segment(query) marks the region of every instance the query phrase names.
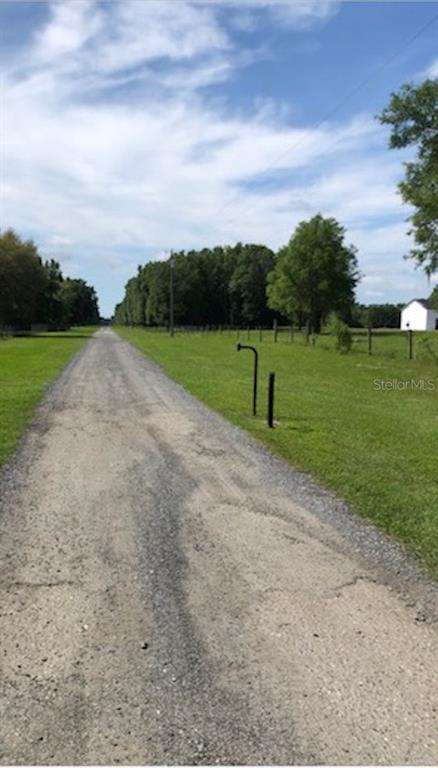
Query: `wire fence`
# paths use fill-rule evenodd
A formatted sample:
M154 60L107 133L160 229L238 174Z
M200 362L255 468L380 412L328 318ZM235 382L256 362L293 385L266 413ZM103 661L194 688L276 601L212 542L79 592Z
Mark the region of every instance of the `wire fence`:
M399 360L415 360L438 365L438 331L422 332L382 328L377 329L351 328L352 341L350 351L344 354L382 357ZM337 340L335 336L323 330L320 334L309 334L303 329L299 329L292 326L260 327L250 327L226 325L206 325L202 326L190 325L177 325L174 329L175 334L191 335L201 337L223 337L237 342L257 344L274 344L321 349L335 352ZM168 333L168 326L148 327L149 332L158 333Z

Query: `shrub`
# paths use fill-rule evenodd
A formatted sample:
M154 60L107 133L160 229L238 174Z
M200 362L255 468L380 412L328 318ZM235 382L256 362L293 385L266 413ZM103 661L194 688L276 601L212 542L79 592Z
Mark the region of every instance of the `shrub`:
M328 332L336 338L336 349L341 352L349 352L352 345L352 334L348 326L333 312L328 318L327 327Z

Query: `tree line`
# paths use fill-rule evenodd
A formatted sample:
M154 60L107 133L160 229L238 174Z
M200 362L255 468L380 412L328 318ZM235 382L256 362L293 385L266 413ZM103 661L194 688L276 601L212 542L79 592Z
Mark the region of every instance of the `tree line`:
M330 313L334 313L343 321L355 326L398 327L401 305L373 305L367 308L354 302L354 291L360 277L357 264L356 249L345 244L345 230L336 220L324 218L319 214L309 221L299 224L289 243L276 254L264 245L248 244L176 253L168 261L139 266L137 275L127 282L123 301L115 307L114 319L116 323L142 325L166 325L169 321L169 281L172 268L175 288L175 322L184 325L265 325L270 323L275 313L290 322L317 332ZM399 185L400 196L415 209L410 218L415 244L410 256L430 276L438 269L438 78L429 78L418 86L406 85L392 95L388 107L377 117L382 124L390 126L389 147L396 149L415 146L417 153L413 160L405 164L405 178Z
M138 267L137 275L127 282L123 301L116 306L114 317L115 323L154 326L168 325L169 319L169 290L171 270L173 270L175 323L183 325L211 325L267 324L272 322L273 313L266 303L265 289L267 276L275 264L275 254L268 248L262 245L243 245L239 243L233 247L219 247L177 252L165 261L153 262Z
M345 231L336 220L318 215L309 221L300 224L287 245L277 253L262 244L241 244L173 253L166 261L149 263L138 267L137 275L127 282L123 301L115 308L114 321L121 324L160 326L169 324L169 298L171 270L173 274L174 298L174 318L176 324L198 326L269 326L275 317L318 332L327 316L334 310L344 317L350 316L354 300L354 289L359 277L355 248L344 243Z
M152 262L138 267L137 274L126 283L124 299L115 307L114 320L116 324L147 326L169 326L171 269L173 273L174 307L174 320L177 325L212 327L224 326L241 327L271 327L274 318L317 333L332 313L350 327L399 328L402 303L365 305L355 302L355 288L360 278L355 246L345 244L345 230L337 221L317 215L309 221L300 223L288 244L277 253L263 245L251 244L209 248L174 253L166 261ZM438 308L438 287L428 299Z
M43 261L34 242L30 240L24 241L11 228L0 234L0 326L23 330L28 330L32 324L43 324L54 330L63 327L74 325L97 324L99 320L98 300L94 289L83 280L64 277L58 262L52 259Z

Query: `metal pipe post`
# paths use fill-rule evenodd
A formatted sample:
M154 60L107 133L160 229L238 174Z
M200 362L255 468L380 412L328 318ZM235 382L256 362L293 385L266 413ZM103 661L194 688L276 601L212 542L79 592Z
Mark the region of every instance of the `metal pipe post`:
M239 344L238 342L237 347L237 351L244 349L249 349L253 351L254 355L254 361L253 384L253 415L256 416L257 414L257 394L258 372L258 351L252 346Z
M269 428L274 428L274 402L275 380L275 373L270 372L269 376L268 393L268 409L267 420Z

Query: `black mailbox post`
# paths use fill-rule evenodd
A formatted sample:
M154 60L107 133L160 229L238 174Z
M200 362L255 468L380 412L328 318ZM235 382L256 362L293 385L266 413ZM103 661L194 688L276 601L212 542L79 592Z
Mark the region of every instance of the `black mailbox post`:
M253 415L256 416L257 410L257 390L258 368L258 353L255 347L248 345L243 345L239 343L237 345L237 351L244 349L248 349L253 351L254 355L254 362L253 385Z

